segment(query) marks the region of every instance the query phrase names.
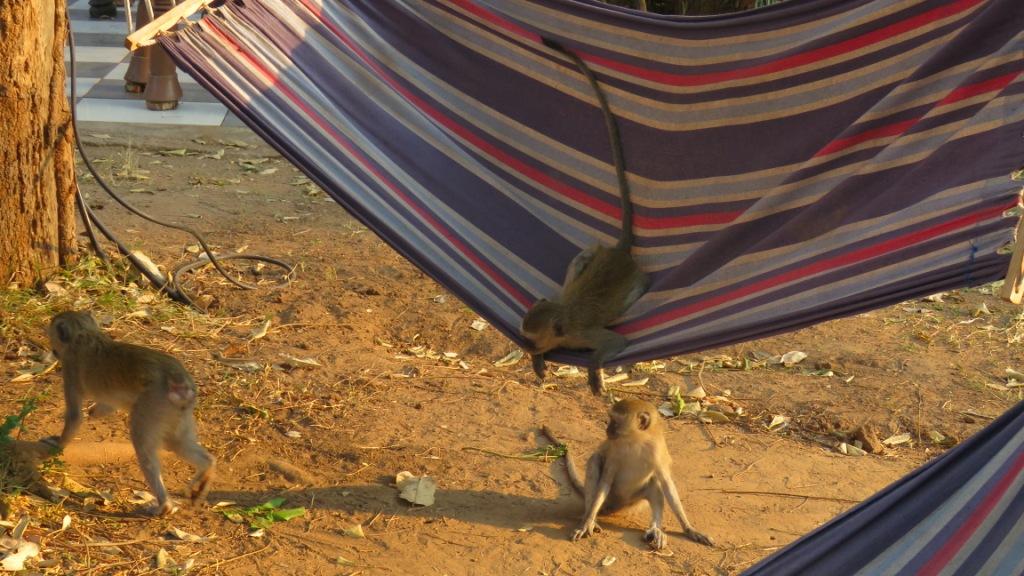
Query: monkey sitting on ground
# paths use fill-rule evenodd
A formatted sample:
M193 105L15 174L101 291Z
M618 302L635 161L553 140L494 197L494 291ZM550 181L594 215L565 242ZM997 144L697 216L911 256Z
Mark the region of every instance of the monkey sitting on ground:
M544 354L556 348L593 349L587 382L595 396L604 393L604 385L601 370L605 362L620 353L627 345L626 337L606 328L623 314L648 290L649 277L641 271L631 254L634 235L632 230L633 208L626 176L621 141L616 121L609 108L604 94L592 72L577 55L551 40L544 40L546 45L565 54L578 66L591 84L604 114L611 145L622 205L622 227L618 243L611 247L596 245L581 252L571 261L560 295L554 300L540 299L528 310L522 322L520 332L526 341L524 347L531 356L535 374L543 380L546 370Z
M53 499L53 493L43 478L40 469L41 465L51 456L52 447L42 442L32 442L10 438L0 439L0 518L6 520L10 515L9 495L17 493L17 488L23 488L28 492L48 500Z
M63 450L71 441L82 423L82 403L85 398L96 400L89 416L103 417L119 409L129 409L130 437L146 481L156 498L153 515L162 515L172 511L173 506L163 483L158 451L162 448L169 449L196 468L197 472L190 484L190 499L195 502L205 497L216 461L198 441L193 411L196 403L196 384L179 361L166 353L140 346L114 341L102 331L88 313L67 311L53 317L48 331L53 352L61 362L66 406L64 426L60 437L46 440Z
M685 536L698 543L713 546L712 540L694 528L687 519L670 469L671 460L664 437L661 418L654 406L647 402L628 398L618 402L610 408L607 438L587 462L585 483L581 483L569 450L565 455L567 475L574 490L585 499L585 510L581 525L574 532L571 540L575 541L601 531L596 522L597 516L612 513L646 500L650 506L652 517L650 526L644 533L644 540L654 549L663 549L668 541L662 526L665 499L681 524ZM542 431L552 443L561 444L545 426Z

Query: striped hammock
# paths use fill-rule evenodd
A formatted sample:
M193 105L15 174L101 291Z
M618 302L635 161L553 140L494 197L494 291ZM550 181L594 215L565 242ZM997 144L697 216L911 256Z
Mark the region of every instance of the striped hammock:
M1024 573L1024 405L1023 401L974 436L745 572L744 576L809 575L906 575L1018 576Z
M943 290L989 282L1005 275L1019 188L1009 177L1024 161L1024 0L795 0L744 13L694 19L641 13L591 0L229 0L199 22L159 40L176 61L244 121L377 234L515 341L523 313L537 298L555 295L572 257L595 241L610 244L618 237L620 206L602 115L589 84L569 60L541 44L548 37L579 53L600 78L619 121L636 209L636 257L652 278L652 287L615 328L631 342L614 364L656 358L757 338ZM553 354L555 360L586 363L584 353Z

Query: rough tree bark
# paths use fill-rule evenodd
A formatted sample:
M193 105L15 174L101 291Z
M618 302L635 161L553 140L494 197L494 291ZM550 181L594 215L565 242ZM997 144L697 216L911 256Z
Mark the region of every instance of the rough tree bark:
M66 4L61 0L0 0L0 291L11 282L28 285L38 282L75 258L74 167L69 109L64 90L65 74L63 51L67 27Z

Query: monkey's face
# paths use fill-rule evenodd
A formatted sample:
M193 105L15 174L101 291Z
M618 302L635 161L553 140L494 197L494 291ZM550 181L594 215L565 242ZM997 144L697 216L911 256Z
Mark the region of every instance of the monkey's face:
M620 427L619 423L615 417L610 418L606 428L606 434L609 439L614 439L619 437L619 433Z
M76 335L85 332L99 332L99 327L87 312L67 311L55 315L48 328L48 333L53 353L59 359L64 351L71 345Z
M564 331L561 319L561 306L557 303L540 298L525 315L521 327L520 332L525 340L523 347L529 354L543 354L560 346L564 340Z
M623 400L616 403L609 411L609 420L606 430L607 438L613 439L632 434L648 432L652 426L656 424L658 416L654 406L646 402L634 400Z
M561 342L561 338L557 335L557 331L553 327L550 329L544 329L534 332L522 332L525 341L523 347L526 352L532 355L543 354L560 346Z

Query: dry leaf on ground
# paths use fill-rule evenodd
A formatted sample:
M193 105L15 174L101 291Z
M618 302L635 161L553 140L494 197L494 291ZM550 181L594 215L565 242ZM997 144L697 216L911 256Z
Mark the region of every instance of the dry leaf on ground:
M417 505L426 506L431 506L434 502L434 496L437 486L436 482L428 476L418 477L407 471L402 471L396 475L396 485L400 493L401 498Z

